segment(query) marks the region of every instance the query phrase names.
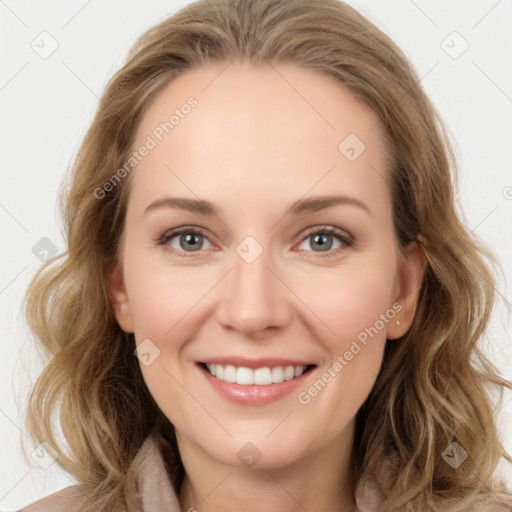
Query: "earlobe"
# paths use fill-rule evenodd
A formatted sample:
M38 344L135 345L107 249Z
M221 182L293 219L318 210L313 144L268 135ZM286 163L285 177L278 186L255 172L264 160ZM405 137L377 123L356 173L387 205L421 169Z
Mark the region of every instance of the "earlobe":
M126 291L122 269L117 266L108 279L108 288L109 298L117 321L122 330L128 333L134 333L130 304Z
M401 308L393 321L389 323L386 332L387 339L396 339L402 337L409 329L413 322L423 281L426 258L423 245L415 242L411 242L404 251L401 267L398 278L398 292L394 302L400 304Z

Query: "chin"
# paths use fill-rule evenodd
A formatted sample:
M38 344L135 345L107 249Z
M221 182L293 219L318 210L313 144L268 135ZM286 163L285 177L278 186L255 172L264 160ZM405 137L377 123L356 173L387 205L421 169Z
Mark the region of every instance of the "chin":
M301 439L275 433L266 438L260 431L253 436L248 432L244 435L213 444L205 445L203 441L200 445L205 452L215 459L224 464L240 468L271 469L281 468L289 465L307 455L307 444L306 439ZM297 447L302 447L299 451Z

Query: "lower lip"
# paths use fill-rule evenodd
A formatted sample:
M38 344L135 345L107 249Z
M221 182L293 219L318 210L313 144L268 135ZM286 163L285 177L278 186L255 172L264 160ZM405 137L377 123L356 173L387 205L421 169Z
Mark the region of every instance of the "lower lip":
M210 374L207 370L200 365L198 365L200 371L211 385L219 394L233 402L245 405L263 405L271 403L280 399L294 391L304 383L305 378L307 378L314 369L314 367L300 376L290 380L264 386L256 385L240 385L236 383L231 383L218 379Z

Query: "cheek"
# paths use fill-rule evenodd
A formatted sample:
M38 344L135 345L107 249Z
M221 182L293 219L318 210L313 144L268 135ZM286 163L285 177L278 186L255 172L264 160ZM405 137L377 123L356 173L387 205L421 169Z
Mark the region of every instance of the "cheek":
M363 262L357 265L326 269L310 274L307 279L294 279L293 288L299 297L304 297L304 302L311 313L310 317L316 326L316 332L325 334L320 337L334 351L346 350L351 340L364 337L364 333L377 323L380 336L375 337L385 338L386 324L379 321L382 314L394 315L391 305L391 300L395 274L392 264L380 263L374 260L370 263ZM391 256L388 261L394 262Z
M298 392L296 399L298 406L296 418L301 414L308 432L298 435L297 442L301 441L300 436L310 439L312 450L339 436L341 430L351 422L373 388L381 366L386 340L386 322L391 322L395 312L390 307L391 290L394 280L393 255L386 262L385 258L372 258L372 262L319 272L312 279L297 281L297 295L307 298L307 306L314 314L309 315L317 344L321 344L325 358L315 378L307 382ZM297 424L289 426L288 436L293 439Z
M212 286L204 274L198 267L194 270L174 267L151 258L145 260L134 252L125 262L127 285L137 345L145 347L141 354L149 354L147 362L142 356L140 367L145 382L151 394L164 414L177 426L187 431L187 422L204 422L203 410L191 404L190 395L182 384L184 367L180 358L181 351L196 331L197 325L197 315L201 314L204 295ZM187 411L185 417L182 411Z
M173 329L182 326L182 322L187 320L187 315L191 314L212 285L214 276L209 280L207 275L197 267L193 270L169 265L153 258L138 258L136 253L125 260L127 287L135 333L137 337L143 336L160 340L171 334Z
M300 396L299 402L305 404L315 401L317 407L327 406L331 408L333 403L339 403L340 407L331 409L336 424L342 424L355 414L370 392L379 373L386 341L386 329L388 324L394 321L396 313L391 306L392 291L394 280L394 260L391 254L388 260L382 258L382 264L376 258L371 265L363 264L344 269L332 269L324 274L318 273L313 280L304 281L297 293L302 297L307 297L308 308L315 314L316 339L321 343L328 358L323 365L322 372L313 387L302 390L304 394Z

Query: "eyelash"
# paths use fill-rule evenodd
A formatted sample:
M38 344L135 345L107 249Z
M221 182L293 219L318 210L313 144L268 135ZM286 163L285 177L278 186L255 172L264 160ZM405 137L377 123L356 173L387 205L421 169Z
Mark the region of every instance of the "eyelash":
M301 243L312 235L321 234L327 234L336 236L342 244L342 246L325 252L325 254L318 252L319 257L332 257L345 247L350 247L354 245L354 238L346 232L338 228L327 225L325 226L317 226L307 229L302 238ZM184 226L184 227L174 229L161 234L157 239L158 245L165 245L174 237L181 234L197 234L208 238L207 234L202 228ZM190 253L176 250L175 248L168 246L168 248L172 253L180 256L189 257L194 256L195 251ZM306 252L317 252L315 251L303 251ZM196 251L200 252L204 251Z

